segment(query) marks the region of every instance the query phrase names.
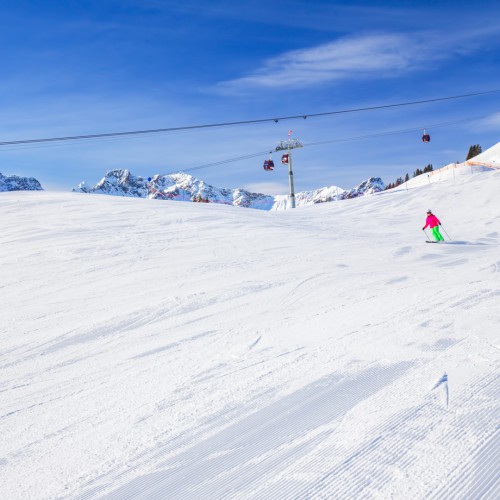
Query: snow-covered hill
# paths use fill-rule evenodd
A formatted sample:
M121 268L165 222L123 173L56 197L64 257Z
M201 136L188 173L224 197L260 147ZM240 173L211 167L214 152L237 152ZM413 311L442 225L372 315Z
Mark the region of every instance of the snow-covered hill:
M20 177L15 175L9 176L5 176L0 173L0 192L29 190L30 191L42 190L43 189L38 180L34 178L26 177Z
M311 498L496 498L500 497L499 456L500 346L498 336L500 316L500 171L491 171L419 187L286 211L243 210L221 204L161 203L130 197L84 196L73 193L13 192L0 196L2 281L0 287L0 492L9 500L69 498L270 499ZM426 244L422 226L430 206L454 241L443 244Z
M94 193L123 196L138 197L182 201L191 201L198 199L211 203L215 203L267 210L278 210L287 208L289 204L289 196L272 196L256 193L252 193L243 189L230 189L214 187L185 173L181 173L159 176L154 176L150 182L139 176L134 176L129 170L110 170L94 187L89 187L83 181L73 192ZM326 187L315 190L296 193L296 206L303 206L372 194L383 190L385 186L380 178L370 178L349 191L335 186Z
M469 163L482 163L493 167L500 168L500 142L488 149L483 152L470 160Z
M479 155L467 161L460 163L452 163L428 173L423 174L411 179L407 182L402 184L394 189L401 190L426 185L433 183L447 181L457 182L457 179L469 177L477 173L500 169L500 142Z

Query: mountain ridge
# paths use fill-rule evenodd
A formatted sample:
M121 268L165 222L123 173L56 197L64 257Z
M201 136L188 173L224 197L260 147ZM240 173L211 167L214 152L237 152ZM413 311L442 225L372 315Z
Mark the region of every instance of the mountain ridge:
M32 177L22 177L15 175L9 176L5 176L0 172L0 192L15 191L38 191L43 190L42 186L38 180Z
M232 189L216 187L183 172L165 175L156 175L149 181L140 176L136 176L126 169L109 170L102 179L94 186L90 188L84 181L71 191L76 192L102 194L118 196L137 197L181 201L197 201L224 204L264 210L277 210L286 209L291 201L288 195L267 195L260 193L253 193L241 188ZM379 192L385 190L385 185L380 177L371 177L349 191L337 186L330 186L308 191L299 192L295 194L296 206L303 206L358 197Z

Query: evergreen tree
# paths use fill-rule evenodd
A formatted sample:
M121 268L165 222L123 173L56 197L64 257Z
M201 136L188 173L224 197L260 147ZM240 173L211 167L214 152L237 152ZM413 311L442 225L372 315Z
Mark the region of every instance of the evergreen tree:
M405 182L409 181L410 177L409 179L409 175L410 174L406 173L405 180Z
M478 144L474 145L471 145L468 152L466 159L466 161L478 155L482 152L482 147Z

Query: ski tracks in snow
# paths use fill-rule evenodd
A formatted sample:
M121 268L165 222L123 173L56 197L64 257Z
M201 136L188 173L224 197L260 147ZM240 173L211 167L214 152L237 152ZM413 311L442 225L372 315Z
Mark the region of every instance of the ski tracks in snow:
M410 364L402 363L387 367L373 367L352 378L344 378L339 375L330 376L285 397L225 429L195 446L162 464L160 471L138 478L109 496L113 499L140 498L162 498L166 491L171 498L234 498L244 491L248 494L267 477L270 471L276 472L290 466L308 450L313 450L338 424L348 410L372 393L389 383L408 369Z
M473 378L461 389L454 387L449 411L444 408L435 393L426 393L419 388L409 402L404 400L423 367L414 367L410 362L384 366L375 366L348 378L337 375L326 377L240 420L160 464L156 471L133 480L105 497L111 499L159 499L163 498L212 499L391 498L470 498L472 493L494 498L499 486L497 475L498 455L495 449L499 434L490 424L499 409L500 377L490 374L481 378ZM377 417L370 421L371 412L387 412L387 418ZM431 373L434 362L422 371ZM467 350L468 344L454 349ZM398 399L403 407L398 410Z

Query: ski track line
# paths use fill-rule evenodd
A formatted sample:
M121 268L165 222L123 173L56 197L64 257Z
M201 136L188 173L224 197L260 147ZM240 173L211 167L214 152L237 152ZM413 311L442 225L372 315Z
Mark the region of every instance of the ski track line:
M361 456L359 461L353 461L349 468L343 467L338 469L334 482L326 483L320 492L326 491L329 495L334 494L339 496L345 496L347 492L356 496L366 494L365 489L373 490L387 485L393 477L393 468L397 463L397 467L409 465L417 459L411 455L412 449L410 445L423 440L440 422L434 421L431 426L427 426L419 430L405 429L413 420L420 420L424 417L429 417L434 414L430 406L424 414L417 412L405 418L401 418L393 432L398 435L398 440L391 445L391 440L387 443L383 440L378 441L375 446L368 450L367 456ZM454 437L449 435L447 441Z
M365 443L361 444L358 448L351 453L352 456L358 457L376 446L384 436L384 434L391 432L398 424L406 419L406 413L398 413L389 419L385 426L388 429L383 429L377 433L377 437L374 438ZM330 462L335 462L335 460L346 456L347 451L343 448L334 449L336 445L328 447L321 451L321 454L327 456ZM304 473L315 469L318 465L317 461L312 461L314 462L306 463L300 467L299 472ZM276 493L283 492L287 485L278 485ZM352 458L343 458L342 463L351 463ZM427 403L412 411L418 412L427 405ZM306 486L308 489L310 486ZM305 495L306 491L303 492Z
M317 475L318 467L321 468L320 460L310 461L307 466L302 466L298 471L294 471L290 476L292 480L283 479L283 472L279 479L273 481L274 485L271 487L263 487L259 488L261 491L251 497L256 499L278 498L310 498L313 493L317 493L319 489L316 483L302 484L297 480L293 480L293 477L297 475L310 478L310 474ZM377 437L364 443L352 457L344 459L348 462L357 458L358 454L362 454L375 445L381 438ZM329 454L326 458L329 462L341 456L345 456L345 450L339 449L332 455ZM246 498L245 493L240 493L237 498Z
M209 330L204 332L169 343L141 353L134 356L129 359L134 360L150 356L165 351L173 349L177 347L183 347L187 344L194 342L205 337L212 337L217 334L217 330Z
M410 443L416 444L421 441L446 418L447 413L438 408L430 401L417 408L397 414L387 421L377 433L378 437L356 449L315 484L308 484L298 489L289 478L297 475L304 476L311 472L321 470L322 464L321 455L325 456L325 462L330 464L340 457L346 457L346 450L342 448L335 450L335 446L323 450L319 458L297 469L292 469L281 482L275 478L275 486L260 488L259 494L254 494L251 498L285 498L312 498L316 497L341 498L353 498L366 497L366 488L370 487L371 492L377 497L376 491L388 484L393 477L393 468L401 469L417 460L412 454ZM459 439L468 431L456 426L451 431L441 435L434 445L446 451L448 445ZM470 399L470 395L477 390L477 386L465 393L455 402L459 405ZM394 435L401 436L394 444L390 438ZM420 428L409 427L412 419ZM244 493L235 498L246 498ZM436 420L436 411L442 415ZM449 458L453 459L452 451ZM489 386L493 381L484 385Z
M388 466L393 466L396 460L401 462L402 456L398 453L402 447L406 450L406 445L400 445L398 449L383 450L385 436L381 436L370 441L364 446L354 451L330 472L314 484L305 485L301 491L285 490L279 488L281 495L277 493L276 498L291 498L312 497L326 494L334 498L355 497L361 494L367 486L384 485L392 478L392 470L387 470ZM339 449L333 458L329 452L325 459L330 461L334 458L346 457L346 450ZM317 462L312 462L309 469L316 470L321 468L321 464ZM376 462L381 458L385 458L384 469L380 469L380 462ZM408 464L415 459L410 457L400 463ZM355 467L360 463L367 462L364 467ZM267 492L261 498L269 497ZM393 457L388 463L387 456ZM369 460L365 459L368 454Z
M456 426L454 431L445 433L436 441L434 447L439 444L441 449L447 451L451 444L452 444L468 433L468 427L464 426ZM458 406L462 407L476 395L479 388L477 383L475 386L468 391L464 391L461 397L458 398L455 404ZM436 421L432 421L423 427L424 435L430 426L432 426L431 431L436 425ZM446 412L441 412L441 421L447 417ZM486 382L483 386L483 389L492 383L494 380L490 382ZM453 459L453 455L451 452L451 456L447 457L448 458ZM408 422L404 422L405 428L408 424ZM442 483L441 479L438 483ZM477 398L481 400L481 397ZM391 452L392 454L392 447Z
M332 432L323 432L306 441L301 440L295 445L288 443L284 443L281 447L247 462L246 461L243 470L239 464L231 469L224 471L224 473L214 477L198 487L192 488L189 492L188 498L231 499L236 499L239 493L249 487L252 492L255 488L256 477L262 480L269 472L270 468L275 471L279 471L291 465L301 458L303 454L314 450ZM248 498L249 494L247 492L244 497Z
M391 447L390 451L381 448L385 447L385 437L396 430L400 424L408 422L408 413L404 412L390 419L386 429L382 430L378 436L349 453L344 449L340 448L334 453L328 452L327 456L329 461L333 459L342 458L341 463L333 467L322 479L311 485L305 485L302 491L290 491L283 495L283 488L279 488L281 494L277 491L277 498L300 498L304 496L311 497L312 493L319 495L326 493L334 498L345 497L348 489L348 495L354 498L362 492L364 488L374 482L374 478L381 480L379 484L385 484L391 477L385 470L378 470L376 475L373 471L380 467L380 458L393 457L389 465L403 457L397 453L403 450L403 456L408 452L407 442L403 439L396 443L397 447ZM420 410L425 409L422 405L419 409L408 412L411 414L415 414L421 417ZM319 466L318 461L313 461L308 468L313 470ZM387 467L387 458L383 465Z
M345 452L341 452L344 453L345 456ZM209 479L208 479L209 481L211 480ZM264 473L263 475L265 475ZM282 488L281 489L282 491ZM234 492L233 491L233 493L234 493ZM196 497L195 496L195 498L196 498Z
M500 490L500 462L498 453L500 442L498 428L490 440L488 444L482 447L477 454L477 463L474 467L479 470L481 474L475 475L469 483L466 491L462 487L459 491L468 497L483 498L487 495L490 498L499 498ZM474 468L466 472L470 475Z
M72 330L44 343L46 347L44 354L55 352L66 347L73 347L78 344L88 343L104 337L115 337L148 325L178 317L188 313L199 312L215 305L219 306L222 302L230 305L231 301L237 300L245 296L250 290L254 293L268 290L275 285L269 284L257 286L248 286L237 290L231 289L221 296L204 296L200 294L191 294L188 298L190 302L186 303L179 300L175 300L163 305L159 308L157 306L139 309L130 313L124 318L123 317L108 319L100 324L87 329L80 333L70 336L79 329ZM8 367L29 359L38 354L34 353L25 358L16 360L3 366ZM36 345L24 352L39 350L40 346Z
M269 463L269 458L263 457L257 465L258 469L252 467L247 463L243 471L238 471L238 477L232 480L232 488L226 480L225 489L225 495L221 495L220 490L215 498L247 498L249 494L244 491L240 493L245 486L252 486L252 493L255 489L255 478L257 477L262 481L265 476L269 474L268 470L272 470L273 477L277 470L282 470L297 462L294 458L297 453L292 450L286 453L286 448L293 444L288 442L284 446L285 455L282 453L277 456L270 457L273 463ZM314 443L320 444L322 440L326 439L334 430L322 432L320 436L310 439L306 448L311 449ZM267 492L265 497L270 498L278 497L277 492ZM242 475L246 476L246 481L242 483L241 479ZM350 410L349 405L345 404L343 409ZM304 443L296 445L304 448ZM208 494L205 490L203 498ZM280 450L274 450L274 455ZM282 486L278 490L283 491ZM257 498L253 493L251 496Z
M162 458L165 460L165 455L172 455L172 460L175 460L175 456L180 453L176 450L189 448L195 445L201 439L207 439L203 436L209 435L214 429L217 433L221 426L221 416L226 418L222 425L229 424L234 415L241 414L241 408L236 407L232 407L224 411L209 419L205 419L200 425L206 425L206 427L196 435L191 435L187 436L184 434L177 436L162 445L161 449L156 448L143 451L139 455L135 457L135 462L142 460L143 464L142 468L146 468L147 474L148 462ZM109 483L112 470L104 475L98 476L92 479L92 481L83 486L91 487L85 495L85 499L91 497L94 491L101 492L107 486L93 486L93 483L97 483L103 479ZM135 468L128 467L125 471L118 471L111 480L116 483L121 479L127 482L127 474ZM260 398L269 391L267 391L262 394L254 396L248 403L247 407L252 409L249 411L255 412L255 408L254 403L260 401Z
M446 425L452 426L455 430L451 432L443 433L436 443L446 456L441 456L441 461L450 459L450 464L455 456L451 445L460 441L462 437L473 434L475 438L475 442L480 439L485 439L484 435L480 438L479 434L484 434L484 430L482 420L486 424L489 418L488 411L484 411L478 404L472 404L476 399L481 402L485 391L493 387L496 394L500 391L498 385L499 379L495 376L493 377L487 376L476 381L472 380L468 389L463 391L462 395L453 404L454 407L468 408L468 413L458 417L456 422L445 422ZM438 482L439 486L443 483L443 479L439 478ZM444 412L443 419L449 417L448 413ZM446 486L442 489L448 489L450 486ZM479 407L479 412L475 409Z
M238 464L251 462L295 439L302 438L315 429L341 417L351 408L407 371L413 365L409 363L398 363L386 368L370 368L352 378L341 378L337 375L326 377L266 407L171 459L162 466L167 469L134 479L128 484L110 494L108 498L164 498L165 492L175 498L220 498L220 494L225 490L225 483L212 485L209 491L204 491L202 496L196 490L205 489L204 484L211 482L229 468L237 466L236 474L243 474ZM194 477L195 485L186 483L185 477ZM249 471L251 481L256 481L255 473ZM89 495L97 493L95 488ZM109 488L108 484L101 488ZM89 498L86 494L81 498ZM310 411L313 406L316 411Z
M461 467L457 468L454 475L455 477L450 483L448 488L441 487L426 498L430 499L481 498L500 498L500 454L498 450L500 449L500 432L498 426L486 443L478 447L469 460Z

